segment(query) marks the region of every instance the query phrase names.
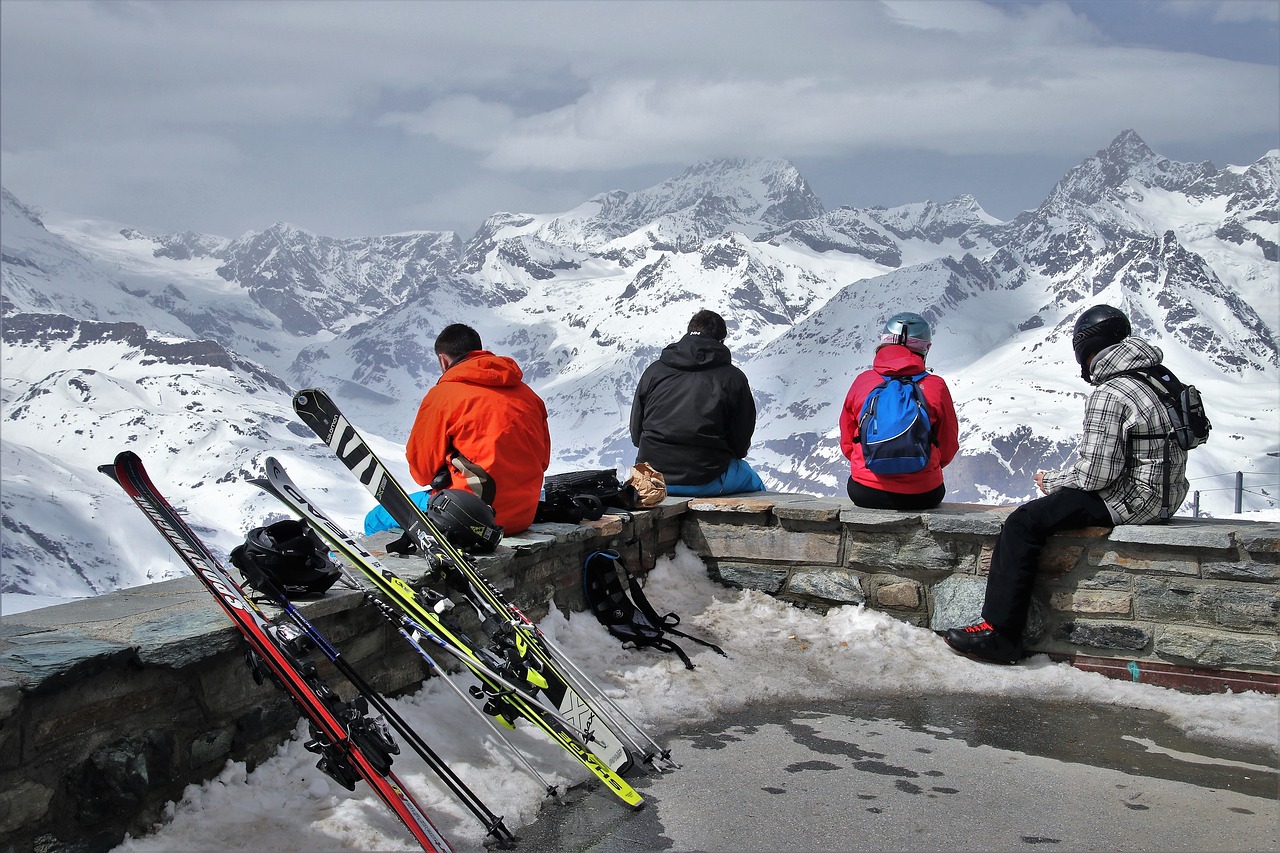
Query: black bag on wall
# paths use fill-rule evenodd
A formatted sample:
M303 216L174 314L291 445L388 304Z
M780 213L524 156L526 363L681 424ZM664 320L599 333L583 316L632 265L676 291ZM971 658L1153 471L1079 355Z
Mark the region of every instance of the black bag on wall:
M549 476L544 479L543 498L539 502L535 522L579 523L584 520L597 520L611 507L628 510L636 508L637 497L634 487L620 484L614 469L563 473Z

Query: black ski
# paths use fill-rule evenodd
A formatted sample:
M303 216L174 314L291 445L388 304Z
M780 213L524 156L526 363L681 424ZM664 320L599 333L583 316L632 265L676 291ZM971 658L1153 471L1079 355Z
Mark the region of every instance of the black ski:
M454 850L391 770L392 756L400 752L381 720L369 717L367 701L362 695L346 703L318 677L314 663L307 660L297 627L286 623L277 625L270 622L155 487L138 456L129 450L118 454L113 465L101 465L99 470L115 480L209 591L249 645L247 656L254 678L260 683L268 678L284 690L310 725L311 738L305 748L321 756L316 766L351 791L362 778L384 804L396 814L422 848L430 853L450 853Z
M669 756L551 642L523 612L505 600L492 583L479 572L464 553L450 543L387 470L355 427L345 418L334 401L321 389L307 389L294 395L294 410L399 524L427 560L467 602L476 607L491 641L500 645L513 670L518 666L526 670L530 686L542 692L579 730L594 734L591 745L609 765L622 774L631 766L635 755L654 768L656 758L673 767ZM641 747L635 738L604 709L608 708L654 747L656 751Z

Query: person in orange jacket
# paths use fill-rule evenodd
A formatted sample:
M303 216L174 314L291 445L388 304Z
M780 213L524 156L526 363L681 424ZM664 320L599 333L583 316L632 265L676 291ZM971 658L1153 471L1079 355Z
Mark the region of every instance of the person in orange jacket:
M443 375L424 397L419 408L406 447L406 455L414 481L435 489L466 488L492 506L498 524L510 535L527 529L533 523L550 455L551 444L545 403L523 380L523 371L512 358L485 351L478 332L465 324L451 324L438 335L434 347Z
M840 414L840 446L850 465L851 474L846 487L850 498L857 506L877 509L922 510L938 507L945 495L943 468L950 464L958 451L958 421L948 386L940 376L926 371L925 358L931 347L931 328L920 314L903 312L893 316L886 322L875 352L873 367L856 377L849 390ZM922 469L908 473L876 473L869 470L859 438L861 412L868 395L888 377L909 377L920 376L919 385L932 428L932 451Z

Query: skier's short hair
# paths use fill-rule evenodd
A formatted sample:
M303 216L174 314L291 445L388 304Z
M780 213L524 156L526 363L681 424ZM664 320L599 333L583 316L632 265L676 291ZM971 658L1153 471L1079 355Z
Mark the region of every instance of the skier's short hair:
M687 333L705 335L710 337L719 342L723 342L727 335L727 327L722 317L717 313L703 308L692 316L687 328Z
M434 345L435 354L448 356L453 361L464 357L472 352L483 349L483 345L479 334L470 326L459 323L455 323L448 326L439 333Z

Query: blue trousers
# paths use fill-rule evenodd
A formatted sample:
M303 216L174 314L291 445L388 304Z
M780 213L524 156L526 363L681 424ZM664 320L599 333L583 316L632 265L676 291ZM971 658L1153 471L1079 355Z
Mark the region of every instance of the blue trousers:
M383 530L398 529L401 525L379 504L367 513L364 522L365 535L368 536ZM410 494L410 499L425 512L427 508L430 495L430 491L419 491Z
M685 497L708 497L766 490L760 476L743 459L735 459L721 476L705 484L699 485L667 485L668 496Z

